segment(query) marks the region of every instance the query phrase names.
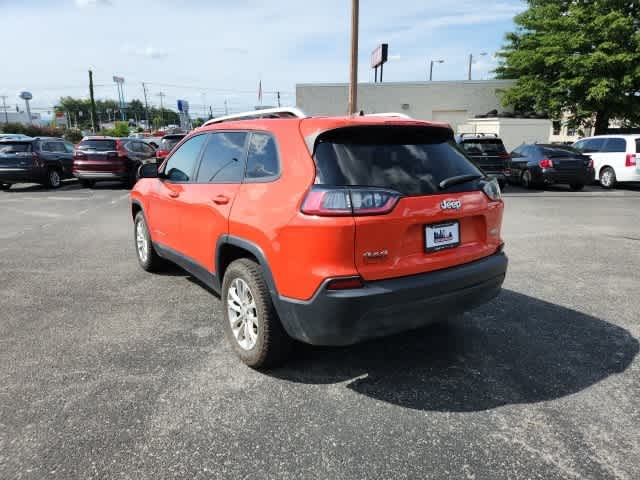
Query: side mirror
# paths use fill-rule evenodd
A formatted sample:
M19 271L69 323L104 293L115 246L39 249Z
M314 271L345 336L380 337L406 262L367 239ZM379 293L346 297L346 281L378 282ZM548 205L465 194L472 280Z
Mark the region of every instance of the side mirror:
M139 169L139 178L158 178L158 165L154 163L148 163L142 165Z

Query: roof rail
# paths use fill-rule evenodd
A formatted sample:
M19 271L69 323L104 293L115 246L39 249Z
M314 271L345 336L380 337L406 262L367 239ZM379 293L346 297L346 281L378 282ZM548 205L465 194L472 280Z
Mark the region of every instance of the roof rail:
M264 118L305 118L309 116L300 109L296 107L278 107L276 108L261 109L218 117L207 121L202 125L204 126L236 120L244 120Z
M391 117L409 119L413 119L409 115L401 113L393 112L386 112L384 113L376 113L366 114L363 116L372 117Z

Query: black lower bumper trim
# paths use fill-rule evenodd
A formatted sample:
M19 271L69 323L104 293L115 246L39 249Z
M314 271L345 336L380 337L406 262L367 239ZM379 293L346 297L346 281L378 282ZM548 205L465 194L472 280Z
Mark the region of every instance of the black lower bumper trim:
M423 326L460 313L487 302L499 294L505 277L508 261L502 252L474 262L443 270L412 276L366 283L364 288L340 291L327 291L324 284L309 302L282 297L278 298L278 308L284 327L292 337L305 342L318 345L348 345L370 338L383 336Z

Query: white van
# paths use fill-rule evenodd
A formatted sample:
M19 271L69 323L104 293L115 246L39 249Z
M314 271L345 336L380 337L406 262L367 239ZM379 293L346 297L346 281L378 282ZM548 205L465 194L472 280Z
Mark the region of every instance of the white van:
M628 135L605 135L585 138L574 143L573 147L590 156L594 160L595 178L605 188L613 188L617 182L640 182L640 134L630 134Z

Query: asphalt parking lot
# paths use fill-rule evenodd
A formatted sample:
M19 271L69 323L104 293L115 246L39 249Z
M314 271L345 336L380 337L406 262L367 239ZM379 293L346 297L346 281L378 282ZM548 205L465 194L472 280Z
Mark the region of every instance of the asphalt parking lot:
M159 479L164 478L374 478L458 478L475 479L530 478L640 478L640 359L640 187L606 192L594 186L576 194L560 187L545 191L507 190L504 232L511 267L501 297L454 323L346 348L298 348L288 366L268 373L253 372L238 361L223 338L219 300L177 267L160 276L145 273L136 264L126 190L107 184L88 191L71 182L55 192L25 185L0 194L0 479L87 478Z

